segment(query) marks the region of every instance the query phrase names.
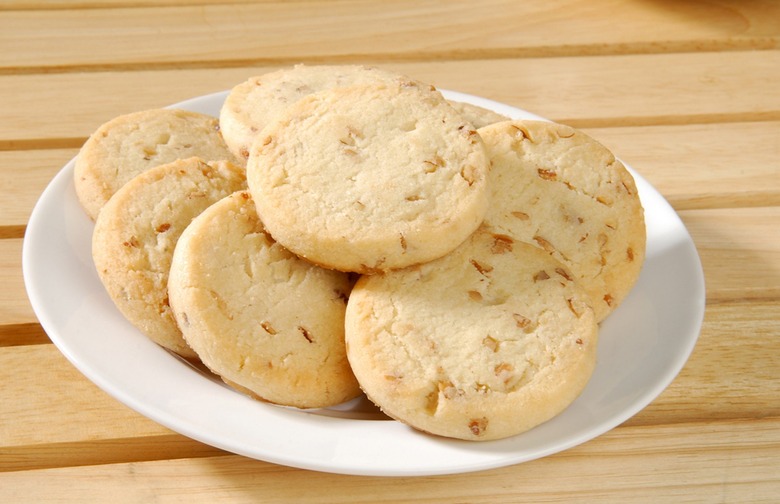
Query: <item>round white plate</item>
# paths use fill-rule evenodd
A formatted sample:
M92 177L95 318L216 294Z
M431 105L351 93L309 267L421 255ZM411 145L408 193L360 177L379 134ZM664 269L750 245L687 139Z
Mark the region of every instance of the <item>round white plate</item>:
M704 282L699 256L686 229L666 200L632 169L646 213L647 233L647 259L637 284L623 304L601 325L597 368L583 394L560 415L530 431L505 440L482 442L450 440L423 434L382 416L364 399L326 410L304 411L264 404L244 396L151 342L122 317L104 291L91 260L92 223L80 207L73 187L73 160L64 166L42 194L29 220L23 248L24 279L33 308L50 339L81 372L109 394L140 413L181 434L234 453L279 464L328 472L367 475L425 475L469 472L519 463L559 452L589 440L617 426L649 404L676 377L696 343L704 312ZM524 111L478 97L446 91L446 97L486 107L513 118L542 119ZM223 92L172 105L216 116L227 93Z

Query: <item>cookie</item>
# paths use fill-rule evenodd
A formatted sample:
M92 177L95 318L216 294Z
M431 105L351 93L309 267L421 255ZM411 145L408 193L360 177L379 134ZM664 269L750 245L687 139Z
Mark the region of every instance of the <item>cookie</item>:
M74 179L76 193L81 204L89 216L94 220L102 208L114 193L136 175L152 167L185 158L198 157L207 161L229 161L240 166L244 163L231 154L220 133L217 119L206 115L182 110L164 109L152 109L119 116L100 126L88 139L82 147L75 160Z
M337 88L309 95L286 110L279 119L266 127L253 145L247 164L248 183L262 221L273 237L291 251L325 267L362 273L390 270L434 259L452 250L480 225L487 208L489 163L479 135L446 101L439 92L425 85L409 81L386 85L382 84Z
M385 274L360 277L351 294L346 313L347 354L354 372L366 395L388 415L419 430L447 437L478 441L504 438L524 432L560 413L579 395L591 377L595 364L598 329L588 298L563 265L538 248L482 227L455 251L433 262Z
M492 192L491 206L484 220L500 232L519 240L535 244L566 265L589 294L598 320L602 320L620 304L638 279L645 255L646 233L643 210L633 178L621 162L605 147L585 134L568 126L538 121L508 121L481 128L478 132L485 142L493 165L490 176Z
M259 134L260 130L288 107L303 97L316 92L337 87L376 82L393 82L403 77L399 75L372 67L357 65L299 65L252 77L234 87L228 95L220 111L220 122L225 139L232 152L237 156L245 159L254 140Z
M495 123L509 120L509 118L491 110L466 102L462 102L449 100L449 103L462 115L464 119L478 129Z
M185 357L197 357L184 340L170 310L167 291L167 282L172 255L178 238L193 218L213 203L234 192L246 188L244 169L225 161L208 163L196 158L188 158L152 168L135 177L116 192L99 214L93 232L92 255L100 279L114 303L123 315L152 340L164 347Z
M346 358L344 338L344 313L352 282L348 274L319 268L287 251L267 234L258 218L249 192L241 191L225 198L203 212L183 233L176 247L170 273L168 289L171 307L188 343L197 353L204 364L231 386L254 397L277 404L306 408L331 406L359 396L360 390Z

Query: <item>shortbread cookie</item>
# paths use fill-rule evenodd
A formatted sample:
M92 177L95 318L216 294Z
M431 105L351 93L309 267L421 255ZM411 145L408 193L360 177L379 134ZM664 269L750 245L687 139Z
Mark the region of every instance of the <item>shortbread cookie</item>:
M310 94L330 88L377 82L392 82L404 78L397 74L372 67L357 65L317 65L309 66L301 64L253 77L234 87L228 95L220 111L220 122L225 139L234 154L245 159L254 140L265 125L298 100Z
M223 160L242 165L243 161L233 157L222 138L216 118L202 114L182 110L164 109L152 109L120 116L100 126L83 145L76 159L74 174L75 188L80 202L89 216L94 220L103 206L117 190L136 175L154 166L190 157L199 157L207 161L219 161Z
M203 363L230 385L257 398L273 403L304 408L325 407L335 405L358 396L360 390L346 357L344 338L344 315L351 282L348 274L320 268L294 255L275 242L265 231L259 220L248 192L241 191L226 198L206 210L185 230L176 246L169 279L169 296L172 309L186 340L200 357Z
M509 118L492 110L469 103L450 100L449 102L463 117L467 121L471 123L474 127L478 129L495 123L509 120Z
M487 207L489 163L479 135L433 88L410 81L399 84L336 88L307 96L292 106L275 122L266 127L252 149L247 165L248 183L262 220L272 236L291 251L325 267L363 273L399 268L437 258L452 250L480 225Z
M193 218L214 202L234 192L245 188L245 172L242 168L227 162L206 163L198 158L188 158L152 168L135 177L116 192L99 214L93 231L92 253L97 272L108 293L122 314L152 340L164 347L186 357L195 357L195 353L186 344L175 322L169 306L167 290L168 273L175 245L181 233Z
M598 321L602 320L620 304L637 280L644 260L646 235L643 210L633 178L620 161L605 147L583 133L564 125L537 121L511 121L492 125L478 130L486 144L493 165L490 177L492 192L491 206L486 218L487 223L509 236L541 247L567 266L589 294Z
M491 440L522 433L562 412L582 391L595 368L598 328L587 297L566 268L542 250L482 227L453 252L433 262L385 274L360 277L351 294L346 313L346 337L349 361L363 390L385 413L417 429L438 435L469 440Z

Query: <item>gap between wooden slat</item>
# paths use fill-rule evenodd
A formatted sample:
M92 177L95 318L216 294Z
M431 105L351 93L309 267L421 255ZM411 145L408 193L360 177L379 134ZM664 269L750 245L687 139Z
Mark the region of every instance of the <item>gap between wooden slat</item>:
M230 457L256 464L266 464L270 467L283 467L267 462L254 460L233 454L176 434L159 436L67 443L59 443L0 448L0 473L55 468L76 467L185 459ZM574 457L612 454L619 457L624 446L634 438L640 439L640 450L648 455L659 454L667 456L671 446L677 453L688 448L690 437L680 436L679 431L687 427L704 431L727 430L763 427L770 430L777 421L777 417L767 417L762 419L749 418L720 421L709 421L639 426L620 426L587 443L562 452L554 456ZM669 430L668 445L655 446L641 442L642 432L651 429ZM697 451L718 448L717 439L710 438L706 445L695 446ZM630 449L635 455L637 448L635 441Z
M109 0L85 1L66 1L58 2L50 1L19 1L4 3L0 3L0 12L17 11L44 10L48 11L57 10L76 10L111 9L165 7L181 7L213 5L215 0L139 0L131 1L121 0L113 1ZM222 4L239 4L273 2L278 0L231 0Z
M26 230L26 225L8 225L0 227L0 239L16 239L23 238Z
M0 326L0 347L20 346L44 344L51 344L51 341L39 323L29 322L31 323L24 323L4 325Z
M723 114L664 115L654 116L631 116L604 118L550 118L551 120L580 129L594 128L662 126L689 126L693 125L780 121L780 109L770 111L729 113ZM80 148L88 138L84 137L72 137L70 138L33 138L0 140L0 151L49 150L55 149Z
M421 51L406 53L367 53L339 54L313 57L309 56L233 59L210 59L152 62L145 61L118 63L104 63L73 65L41 65L0 67L0 75L16 75L121 71L141 71L223 69L257 66L284 66L298 64L361 64L368 60L377 64L396 63L414 63L446 61L492 60L569 57L644 55L660 54L753 51L760 50L775 50L780 48L780 41L773 37L758 37L747 39L670 41L666 42L645 42L614 44L591 44L546 46L445 51Z
M32 445L0 447L0 473L4 472L51 468L109 464L145 461L209 457L225 455L224 451L177 434L133 438L126 438Z

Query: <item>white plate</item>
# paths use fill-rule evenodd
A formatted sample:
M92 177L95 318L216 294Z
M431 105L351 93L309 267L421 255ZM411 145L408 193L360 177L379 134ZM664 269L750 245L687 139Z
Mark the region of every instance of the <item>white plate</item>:
M289 466L329 472L366 475L426 475L467 472L515 464L559 452L589 440L617 426L646 406L672 381L686 361L697 340L704 312L704 283L700 260L687 230L665 199L632 169L646 213L647 231L647 257L639 282L621 306L601 326L597 369L582 395L560 415L526 433L501 441L477 442L450 440L423 434L379 415L365 399L325 410L303 411L261 403L234 391L151 342L123 318L106 295L93 266L90 247L93 224L80 207L73 186L73 160L62 169L45 190L32 213L24 239L23 256L24 279L33 308L50 339L81 372L109 394L140 413L181 434L237 454ZM513 118L541 119L524 111L478 97L445 91L446 97L490 108ZM192 99L172 106L217 115L226 92Z

